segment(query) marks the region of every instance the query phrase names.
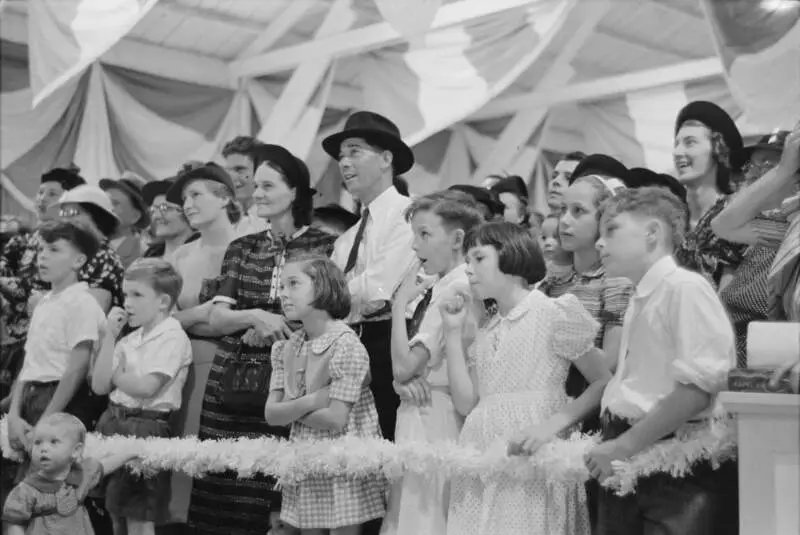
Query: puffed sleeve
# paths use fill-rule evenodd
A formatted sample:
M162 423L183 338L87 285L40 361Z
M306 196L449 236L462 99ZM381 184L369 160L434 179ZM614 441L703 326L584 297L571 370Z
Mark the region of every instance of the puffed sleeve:
M692 384L709 393L714 394L721 390L727 382L727 373L736 364L735 337L728 315L712 287L698 277L695 283L685 283L678 288L673 299L671 310L676 310L677 314L670 314L671 327L678 342L678 353L672 364L672 374L675 380L684 384Z
M284 350L288 343L286 340L281 340L276 342L272 345L271 352L271 364L272 368L269 388L270 392L277 390L285 390L285 375Z
M615 277L605 279L602 291L603 307L599 320L606 327L621 327L623 323L625 313L630 299L633 294L634 288L632 284L628 279Z
M329 397L347 403L357 403L369 371L369 358L366 349L355 334L346 334L337 339L331 349L334 353L331 358L329 366L331 381Z
M213 302L227 303L233 307L237 305L240 282L240 276L243 257L242 241L248 237L243 237L234 241L229 245L224 257L220 274L218 278L219 284L213 297Z
M24 483L20 483L13 488L7 498L3 509L2 520L8 523L17 525L26 524L31 520L34 506L36 502L37 491L32 487Z
M553 354L570 361L574 361L585 354L594 346L594 342L599 325L585 309L574 295L568 294L552 300L553 310L551 341L551 347Z

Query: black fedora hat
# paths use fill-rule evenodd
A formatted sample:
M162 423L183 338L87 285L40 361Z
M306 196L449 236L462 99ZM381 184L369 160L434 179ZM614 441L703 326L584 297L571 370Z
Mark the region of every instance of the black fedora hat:
M322 143L323 149L333 158L338 160L342 141L352 138L360 138L370 143L389 151L393 154L393 165L395 174L400 175L408 171L414 164L414 156L412 150L403 142L398 127L391 121L385 117L376 113L367 111L359 111L352 114L347 120L342 131L325 138Z
M150 224L149 205L144 201L142 193L142 186L134 175L126 173L122 178L114 179L104 178L99 181L99 187L105 191L112 189L120 191L126 195L134 206L141 214L140 219L134 224L138 229L146 229Z
M177 176L166 194L166 200L171 203L181 206L183 205L183 191L189 182L197 180L207 180L225 185L231 196L235 196L235 187L231 178L227 171L217 164L213 162L208 162L205 164L194 167L182 172Z
M43 184L47 182L56 182L60 184L62 188L66 191L70 190L80 185L86 184L85 180L80 174L80 169L74 165L64 168L54 168L44 173L41 177L41 183Z
M730 164L737 171L745 161L741 160L743 145L743 139L734 121L726 111L714 103L706 101L694 101L687 104L679 113L675 125L675 136L687 120L697 120L713 131L718 132L722 137L730 152Z
M528 199L528 191L527 186L522 178L517 175L512 175L503 178L491 187L489 189L498 195L502 193L510 193L524 199Z
M768 150L782 153L784 148L785 142L791 131L783 130L777 130L772 133L762 136L757 143L743 148L739 155L739 160L744 163L750 160L752 153L756 150Z
M569 180L569 184L574 183L579 177L595 174L617 178L627 185L629 179L627 167L618 160L608 155L596 153L585 157L578 164L575 168Z

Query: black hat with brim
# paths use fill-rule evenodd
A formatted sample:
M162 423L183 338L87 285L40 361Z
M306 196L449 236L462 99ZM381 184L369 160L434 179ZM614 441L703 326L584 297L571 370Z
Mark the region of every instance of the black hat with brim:
M632 188L653 187L662 187L667 189L686 204L687 196L686 188L675 178L670 175L663 173L658 173L650 169L644 168L631 168L629 172L630 181L628 185Z
M133 180L127 178L113 179L106 178L99 181L99 187L105 191L112 189L116 189L127 195L133 205L141 214L140 218L135 224L136 228L145 229L150 225L150 219L148 205L144 200L142 195L142 191L138 184Z
M752 153L757 150L767 150L782 153L784 149L785 142L790 132L785 130L780 130L773 133L762 136L757 143L743 148L738 156L739 161L743 163L749 161L752 156Z
M206 180L219 183L223 185L228 189L231 196L235 196L235 187L231 178L227 171L217 164L213 162L208 163L179 174L176 178L167 192L166 197L167 202L181 206L183 205L183 191L189 183L198 180Z
M492 216L498 216L504 213L505 207L495 192L481 187L470 185L458 184L449 187L448 190L460 191L470 196L479 204L486 206Z
M706 101L693 101L685 106L679 113L675 125L675 136L683 124L690 120L696 120L703 124L711 130L721 135L730 152L730 163L733 168L738 170L744 162L742 159L743 139L734 121L728 113L716 104Z
M148 182L142 189L142 197L144 201L148 206L152 206L153 203L156 197L163 195L165 196L173 184L176 179L174 176L166 179L153 181Z
M514 175L505 177L489 188L490 190L498 195L502 193L510 193L524 199L528 199L528 190L524 180L519 176Z
M608 155L598 153L587 156L581 160L575 168L569 180L570 185L576 181L580 177L594 174L616 178L620 180L627 185L629 180L627 167L618 160Z
M348 139L358 138L363 139L368 143L379 147L392 153L393 157L393 167L396 175L401 175L413 167L415 160L411 148L403 142L398 127L390 120L379 114L367 111L360 111L354 113L347 119L343 131L329 136L323 140L322 145L325 152L338 161L342 142Z

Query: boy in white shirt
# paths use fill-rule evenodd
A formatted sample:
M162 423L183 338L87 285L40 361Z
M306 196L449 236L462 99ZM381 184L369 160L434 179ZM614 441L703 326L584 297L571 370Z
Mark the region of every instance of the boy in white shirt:
M463 417L456 409L450 396L445 337L439 305L445 296L469 292L463 246L465 234L484 221L476 202L468 194L458 191L444 191L415 199L404 213L410 223L414 236L412 247L425 274L436 278L433 283L418 276L419 268L411 271L394 296L392 309L391 354L393 374L402 402L397 412L396 439L398 443L414 441L430 442L443 441L457 441L463 424ZM445 533L449 494L445 478L437 475L420 476L407 473L391 490L389 508L381 530L382 535L408 535ZM407 308L421 295L410 321L405 320ZM424 399L416 399L412 392L422 390L429 392ZM473 323L471 331L473 336L477 326Z
M125 310L114 308L109 314L105 336L92 375L92 389L99 395L110 393L109 406L98 421L97 430L106 435L119 435L140 437L171 437L172 415L181 408L182 392L192 359L191 343L179 322L169 315L182 289L182 279L170 263L161 259L149 258L136 260L126 271L123 283ZM106 492L106 507L112 518L115 533L155 534L155 518L169 499L169 472L160 472L156 477L146 478L124 470L109 476ZM115 344L116 339L126 323L136 329Z
M682 240L685 227L685 209L680 200L663 188L647 188L624 190L605 206L601 222L601 237L597 244L607 275L630 279L637 286L625 316L620 351L615 376L606 388L601 404L603 442L586 455L586 464L592 475L602 482L613 473L612 462L628 459L689 425L704 425L714 408L716 395L726 384L728 370L736 366L734 334L726 312L710 284L700 275L677 266L672 256L673 247ZM718 534L735 535L738 531L737 474L735 464L729 462L714 470L708 461L694 465L690 475L679 479L667 473L659 473L639 479L634 495L618 496L606 488L600 492L597 534L657 534L671 535Z
M32 315L27 338L23 365L13 390L9 414L9 439L12 447L29 452L29 435L32 428L42 416L59 412L66 412L77 416L90 431L106 403L92 394L87 380L91 357L96 349L105 320L105 315L85 282L78 282L78 273L85 263L96 254L99 244L92 234L71 223L61 222L47 225L40 229L42 244L37 261L41 279L50 283L52 289L42 297Z

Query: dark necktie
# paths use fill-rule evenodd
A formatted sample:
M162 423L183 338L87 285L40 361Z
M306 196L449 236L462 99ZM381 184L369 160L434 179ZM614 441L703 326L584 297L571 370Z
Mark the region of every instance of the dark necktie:
M424 316L432 300L432 288L429 288L425 293L423 297L417 305L410 321L408 325L408 338L411 339L418 333L420 327Z
M355 266L358 256L359 249L364 237L365 230L369 216L369 211L367 207L362 213L361 221L357 230L352 247L349 253L346 265L344 271L345 274L349 273Z

